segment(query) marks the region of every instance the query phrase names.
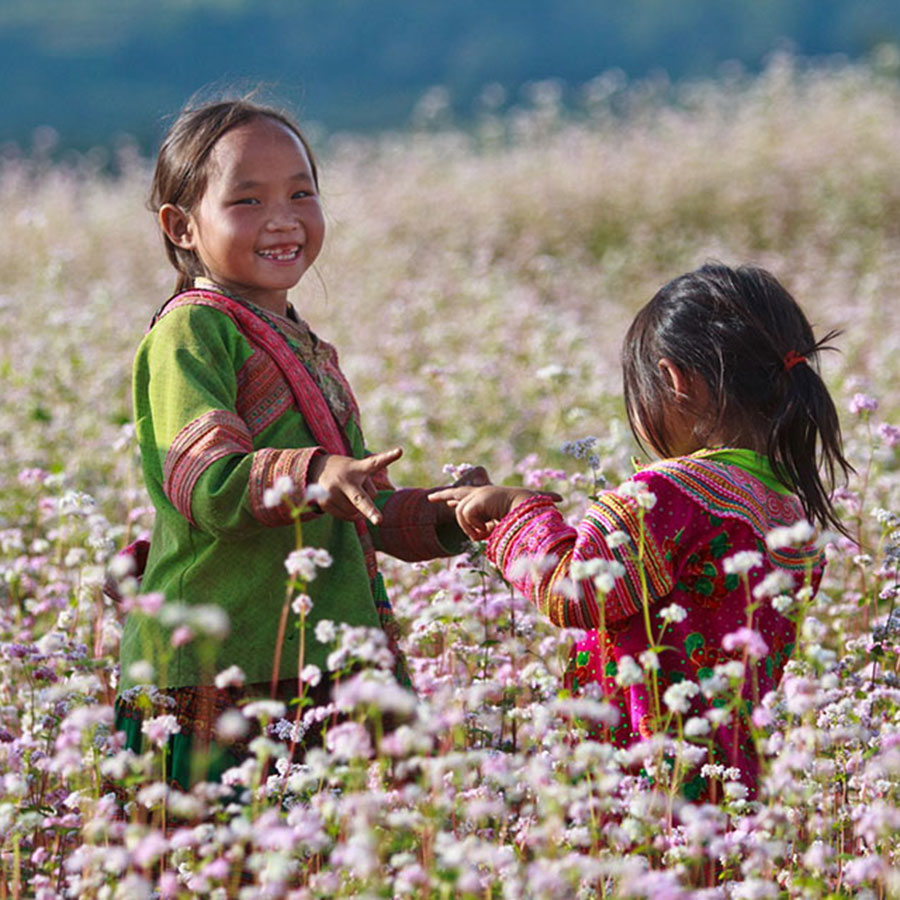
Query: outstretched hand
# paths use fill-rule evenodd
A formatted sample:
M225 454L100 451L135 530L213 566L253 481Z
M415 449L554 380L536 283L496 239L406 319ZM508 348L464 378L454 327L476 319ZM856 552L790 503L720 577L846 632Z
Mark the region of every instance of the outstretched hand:
M536 495L546 496L557 502L562 499L560 495L548 492L536 492L522 488L488 485L486 486L456 486L436 491L429 495L429 501L446 503L448 507L455 509L457 522L466 535L473 540L483 540L487 538L502 518L516 506Z
M362 459L330 454L322 454L313 458L308 471L308 484L315 484L326 491L326 497L317 503L322 511L341 519L353 521L364 517L377 526L382 522L382 515L373 502L377 491L371 477L398 459L402 454L402 448L394 449L371 455Z

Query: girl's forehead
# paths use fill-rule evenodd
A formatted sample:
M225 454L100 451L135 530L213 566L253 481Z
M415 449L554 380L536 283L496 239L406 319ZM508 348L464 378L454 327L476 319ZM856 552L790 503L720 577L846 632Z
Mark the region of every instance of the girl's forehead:
M293 131L281 123L265 117L260 117L230 130L219 139L212 149L209 157L210 175L222 177L240 177L242 171L250 169L268 170L279 162L296 166L298 170L311 168L306 149Z

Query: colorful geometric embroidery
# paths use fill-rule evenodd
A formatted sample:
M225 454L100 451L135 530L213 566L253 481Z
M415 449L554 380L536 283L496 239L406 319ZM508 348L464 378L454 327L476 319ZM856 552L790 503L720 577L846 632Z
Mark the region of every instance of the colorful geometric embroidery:
M768 532L776 526L793 524L803 518L802 508L795 497L776 493L739 467L700 459L683 458L676 460L666 460L643 471L661 476L707 511L720 518L736 519L747 523L763 542ZM821 552L812 544L799 547L786 547L768 551L772 564L790 570L804 570L821 563Z
M264 448L255 452L249 475L249 500L252 513L257 520L268 526L279 526L288 525L293 522L293 508L302 502L306 489L309 464L313 457L323 450L319 447L290 449ZM265 492L274 487L278 479L286 476L291 479L293 486L291 496L274 507L267 507L264 502Z
M163 490L174 507L194 525L191 513L191 500L194 488L200 476L214 462L226 456L253 452L252 440L246 424L237 414L226 410L212 410L189 423L175 436L165 458L163 473Z
M584 545L577 548L578 558L598 557L619 562L625 569L624 576L615 580L613 589L607 596L605 604L607 622L631 615L646 603L652 603L670 592L674 585L672 569L661 547L650 530L642 520L642 511L635 500L612 492L605 492L588 509L583 523ZM604 537L615 532L623 532L628 535L629 541L611 551Z
M236 404L237 412L247 424L253 437L257 436L267 427L278 419L285 411L293 406L290 388L277 366L268 354L257 348L237 373L237 395Z

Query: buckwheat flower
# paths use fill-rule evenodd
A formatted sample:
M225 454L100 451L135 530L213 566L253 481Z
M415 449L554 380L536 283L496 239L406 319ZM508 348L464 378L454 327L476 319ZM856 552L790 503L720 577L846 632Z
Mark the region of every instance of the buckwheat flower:
M96 505L94 498L85 493L73 490L68 490L59 498L58 505L59 514L82 515L86 515L93 511Z
M284 475L277 478L272 487L264 490L263 495L263 505L267 508L272 508L280 506L286 497L290 498L294 488L292 479L288 476Z
M64 566L71 568L77 567L81 565L86 561L87 555L87 551L81 547L75 547L69 549L64 559Z
M723 568L726 574L737 574L741 575L761 566L763 561L762 554L757 551L740 551L723 560Z
M259 699L248 703L243 706L241 711L246 718L262 720L273 721L285 715L285 704L280 701L268 699Z
M300 680L304 683L314 687L318 685L321 681L322 675L321 669L317 666L312 664L307 664L300 673Z
M159 613L165 602L165 596L159 592L153 592L138 595L135 601L135 608L139 611L147 615L154 616Z
M510 577L514 580L526 577L534 581L540 580L541 576L555 567L558 561L556 556L550 554L538 556L526 556L520 557L513 561L509 568Z
M274 759L284 758L288 753L288 748L282 743L273 741L267 737L260 735L255 738L249 743L248 748L251 754L259 760Z
M552 709L556 712L568 717L595 721L611 727L617 726L620 718L619 710L606 701L600 701L585 697L557 697L552 704Z
M690 700L699 693L700 689L699 685L694 682L686 680L669 686L663 694L663 700L668 708L676 713L683 714L689 711L690 707Z
M814 682L802 676L795 676L788 674L782 683L787 708L790 713L801 716L815 707L817 699L817 689Z
M638 658L641 665L646 671L659 670L660 664L656 652L648 649L640 653Z
M155 679L155 670L152 664L146 660L140 660L131 664L128 670L129 678L133 681L139 683L152 683Z
M242 669L236 665L232 665L218 673L215 677L215 686L219 689L224 689L230 687L241 687L245 684L246 676Z
M722 647L727 653L745 649L749 657L754 660L763 658L767 655L769 649L759 632L745 627L741 627L735 631L725 635L722 640Z
M542 367L535 372L535 377L541 380L545 380L549 381L562 379L571 374L570 370L558 364L553 363Z
M878 400L862 393L855 393L852 398L849 404L849 409L852 414L859 414L865 412L872 412L878 409Z
M834 855L834 851L832 847L821 840L817 839L810 844L803 857L804 865L811 871L825 872L830 868L830 862Z
M683 607L674 603L660 610L659 614L661 619L666 622L680 623L686 618L687 612Z
M401 716L411 715L416 707L416 698L411 692L400 686L391 675L373 670L365 670L336 685L334 691L334 701L339 710L348 711L362 707L372 707Z
M185 624L177 627L172 633L170 641L172 647L177 648L186 644L193 640L195 636L191 628Z
M615 677L616 683L621 687L626 688L643 682L644 676L643 670L641 669L630 655L623 655L617 662L617 671Z
M589 436L572 442L566 442L562 445L561 450L564 454L571 455L577 459L584 459L589 455L597 443L599 438L593 436Z
M771 550L792 546L799 546L807 543L815 536L815 528L807 521L802 519L790 526L783 526L772 529L766 536L766 544Z
M360 724L356 722L345 722L332 727L327 733L325 739L326 749L339 760L348 762L354 759L369 759L373 754L371 739L367 730Z
M19 483L25 486L36 486L44 483L48 479L48 474L45 470L38 468L24 468L18 474L17 479Z
M314 580L316 576L318 568L326 568L332 566L332 559L328 551L322 548L304 547L290 553L285 561L285 568L291 577L307 582Z
M794 582L790 574L783 569L777 568L769 572L764 577L753 589L753 595L755 599L774 598L793 590Z
M337 637L337 631L334 621L327 619L323 619L316 623L314 634L316 638L320 643L329 644L335 641Z
M223 608L215 604L206 604L194 607L189 623L197 632L219 640L226 637L230 629L229 617Z
M148 808L152 808L157 806L164 802L169 790L166 784L159 782L154 782L140 789L136 798L139 804Z
M169 737L175 734L180 733L181 727L174 715L165 714L156 717L145 719L142 723L141 729L143 734L147 736L150 741L157 746L161 747L168 741Z
M900 441L900 427L885 423L881 423L878 427L877 432L886 445L891 448L895 448Z
M733 681L741 680L745 674L744 663L740 660L731 660L726 663L717 664L714 668L714 675L719 675L724 678Z
M151 830L144 836L132 850L132 860L141 868L145 869L151 866L169 850L169 843L159 831Z
M292 723L289 719L282 718L270 725L270 732L274 734L279 740L284 741L289 739L292 731Z
M628 480L621 484L617 491L621 496L631 498L635 500L638 506L645 510L651 510L655 505L657 500L656 495L649 491L641 484L633 480Z
M292 611L297 615L306 615L313 609L313 603L311 597L305 593L300 593L293 599L291 606Z
M707 735L710 731L710 725L708 720L704 718L693 716L686 721L684 727L684 733L687 738L698 738Z
M224 712L217 721L215 728L217 737L228 744L246 737L249 730L249 725L244 715L236 709L231 709Z
M860 856L850 860L845 864L843 872L845 881L851 885L860 885L882 879L887 874L887 866L881 855Z

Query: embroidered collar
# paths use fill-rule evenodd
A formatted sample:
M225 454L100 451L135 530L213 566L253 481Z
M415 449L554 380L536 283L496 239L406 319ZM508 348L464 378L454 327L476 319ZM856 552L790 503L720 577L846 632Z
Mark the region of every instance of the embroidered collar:
M777 493L784 495L793 495L794 493L783 481L778 478L767 456L745 448L706 448L690 454L688 458L712 460L739 467Z

